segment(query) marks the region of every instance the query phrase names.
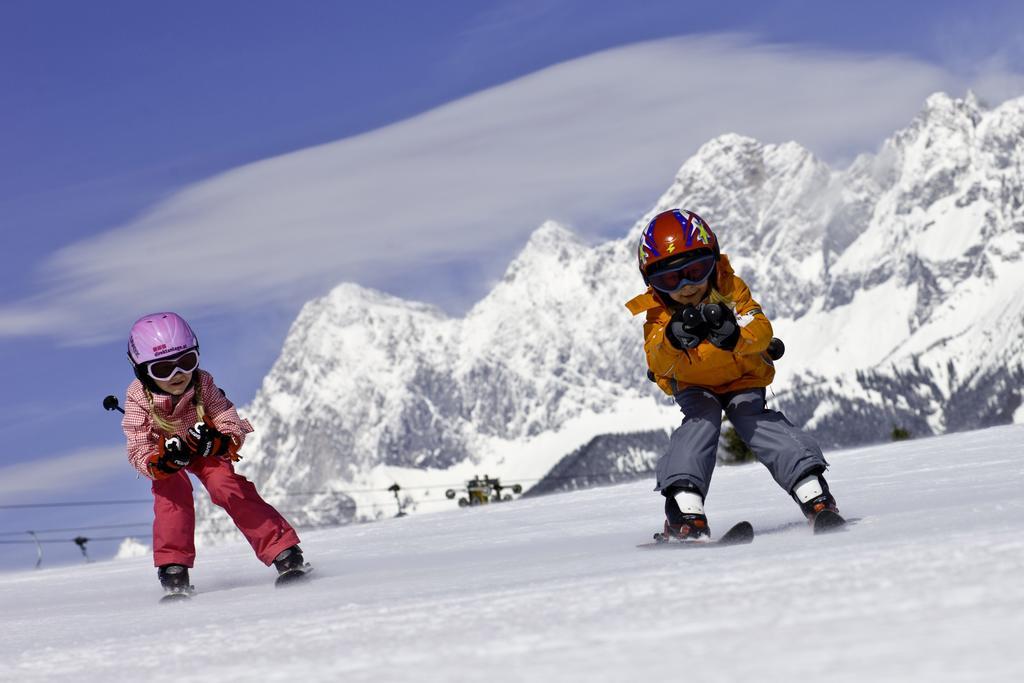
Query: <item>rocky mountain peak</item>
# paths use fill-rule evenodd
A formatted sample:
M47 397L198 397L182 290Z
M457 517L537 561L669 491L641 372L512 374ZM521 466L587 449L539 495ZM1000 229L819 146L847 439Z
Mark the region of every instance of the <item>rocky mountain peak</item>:
M539 271L552 269L567 264L585 247L579 236L557 222L547 220L533 232L522 249L509 265L498 287L503 288L514 286L517 281L539 274Z

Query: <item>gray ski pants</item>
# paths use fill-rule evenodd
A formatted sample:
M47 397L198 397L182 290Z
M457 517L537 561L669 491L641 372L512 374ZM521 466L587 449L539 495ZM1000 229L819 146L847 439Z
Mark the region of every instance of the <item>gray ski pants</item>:
M655 490L662 491L688 483L694 486L706 498L715 465L721 426L723 409L740 437L752 450L757 458L769 471L777 483L788 493L801 478L814 469L827 467L827 463L816 441L796 427L779 411L767 409L764 388L751 389L720 395L703 388L691 387L674 396L684 415L682 423L672 434L668 450L656 464L657 485Z

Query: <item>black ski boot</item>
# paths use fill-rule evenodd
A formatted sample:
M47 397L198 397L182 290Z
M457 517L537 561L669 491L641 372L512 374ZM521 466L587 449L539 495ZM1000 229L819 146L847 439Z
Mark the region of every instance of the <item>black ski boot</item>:
M284 550L274 559L273 564L280 574L296 569L301 569L304 564L302 552L300 547L297 545Z
M812 471L800 479L795 486L791 494L794 499L800 506L802 511L809 520L813 520L816 515L825 510L838 513L837 502L830 492L829 488L820 471Z
M824 511L827 511L838 514L838 509L836 501L830 493L826 493L800 504L802 511L809 520L813 520L817 515Z
M680 513L680 517L675 520L676 524L666 518L664 525L664 532L653 535L656 542L690 542L706 540L710 540L710 531L706 516L702 514L684 514Z
M165 591L165 596L161 599L161 603L178 599L188 599L194 591L194 587L190 583L188 568L179 564L168 564L158 567L158 578Z
M283 551L274 559L273 563L278 572L278 577L276 580L276 585L281 586L303 578L312 568L304 560L301 549L297 544Z
M801 510L812 526L815 534L833 530L844 526L846 521L839 513L837 503L820 471L816 470L799 480L791 493L792 497L800 506Z
M653 535L656 542L710 540L710 531L706 516L703 512L703 498L698 490L690 484L683 484L665 490L663 494L665 498L665 512L666 518L663 533ZM690 497L683 510L676 497L681 494L685 494Z

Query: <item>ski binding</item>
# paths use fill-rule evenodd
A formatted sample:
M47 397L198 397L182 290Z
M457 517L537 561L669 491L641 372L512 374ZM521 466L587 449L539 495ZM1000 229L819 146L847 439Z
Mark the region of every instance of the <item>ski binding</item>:
M732 526L725 534L716 539L687 541L667 540L662 533L655 534L655 541L651 543L639 544L638 548L652 549L661 548L672 548L711 547L750 544L754 538L753 526L747 521L741 521Z

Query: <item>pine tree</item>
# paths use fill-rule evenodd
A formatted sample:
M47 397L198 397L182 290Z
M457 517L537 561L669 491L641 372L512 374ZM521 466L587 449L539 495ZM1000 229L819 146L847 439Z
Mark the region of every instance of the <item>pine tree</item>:
M730 461L737 463L749 462L755 460L754 453L740 437L734 427L730 426L722 432L725 442L725 450L732 456Z
M891 437L891 441L897 441L908 440L912 438L911 433L907 430L903 428L898 426L894 426L892 430Z

